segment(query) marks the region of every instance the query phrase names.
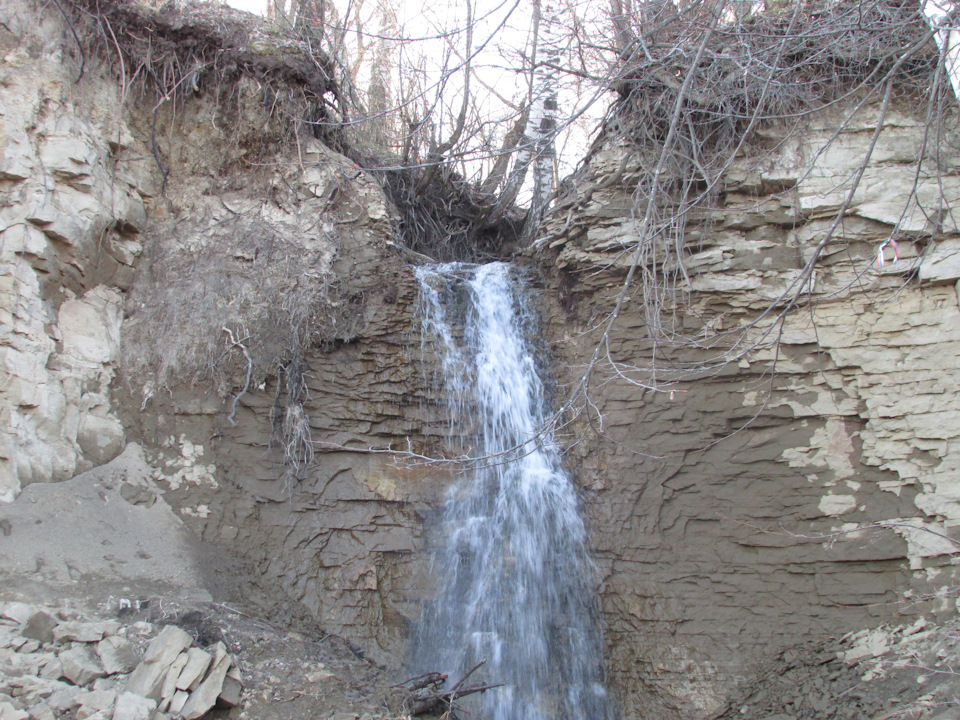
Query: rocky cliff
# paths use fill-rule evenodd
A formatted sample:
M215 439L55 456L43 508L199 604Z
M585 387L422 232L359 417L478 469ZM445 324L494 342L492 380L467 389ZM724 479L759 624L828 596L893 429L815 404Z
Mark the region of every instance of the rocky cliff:
M958 155L948 139L940 145L943 177L921 177L912 196L926 125L905 107L884 117L879 141L842 224L808 280L788 293L849 194L851 170L861 163L880 117L877 103L862 110L835 136L844 114L820 116L795 133L768 129L766 150L737 160L709 207L692 216L685 227L687 279L658 317L667 333L651 332L651 315L640 291L630 291L588 393L591 404L580 417L575 448L601 574L610 668L630 716L710 717L724 709L730 689L749 679L785 647L840 637L852 628L955 612L957 544L949 537L958 520L954 389L960 364L960 309L957 302L960 252L956 221L948 210L960 197L953 171ZM612 139L597 153L569 199L560 206L537 255L548 270L555 363L571 388L591 359L639 242L636 188L644 151ZM888 243L883 267L877 252L890 237L900 240L897 264Z
M2 89L4 226L3 444L1 494L10 503L28 484L63 480L114 458L131 442L141 444L167 502L195 536L228 549L258 579L243 592L284 617L307 611L380 658L401 663L403 633L420 594L404 595L418 574L406 571L434 491L433 470L408 471L388 452L389 446L421 449L432 422L418 366L419 341L411 336L413 276L392 245L392 212L376 182L350 161L308 135L293 140L283 104L262 102L270 81L296 86L280 61L265 70L240 64L196 74L187 93L155 97L153 85L136 85L94 36L76 45L64 17L50 9L11 1L2 5L4 62ZM233 42L236 56L259 52L243 15L224 16L221 8L187 17L170 9L101 19L121 40L148 24L158 47L192 31L195 46L225 56L218 43ZM70 21L84 33L82 11Z
M444 422L421 365L413 275L395 240L396 215L374 178L336 150L324 128L336 96L321 68L303 64L304 49L285 44L276 63L265 39L237 16L181 15L173 11L98 16L78 0L64 19L55 6L0 1L0 97L3 313L0 448L0 555L5 599L66 597L80 575L95 576L102 596L227 594L281 624L306 615L378 663L400 672L409 628L428 594L424 533L450 480L448 466L423 460L443 453ZM827 114L792 134L766 129L766 151L738 159L711 204L687 222L686 280L659 316L682 342L651 344L649 308L630 293L589 389L590 406L571 425L569 462L581 489L599 575L611 685L626 717L715 718L741 696L771 661L793 651L814 667L839 637L886 623L901 625L897 642L956 611L953 526L960 521L955 392L960 364L960 234L949 208L960 193L950 126L939 146L940 174L916 179L925 126L904 105L885 117L879 143L843 223L791 305L783 300L844 201L846 180L874 130L878 108L868 107L821 153L838 122ZM647 152L612 137L600 145L525 261L542 274L544 326L561 401L593 354L604 320L616 302L637 235L636 182ZM138 470L85 475L76 493L131 518L146 498L185 565L183 583L170 578L168 552L83 554L92 564L29 563L9 549L33 536L39 490L118 458L136 458ZM87 529L102 542L121 544L112 516L91 514ZM152 37L149 84L130 60L143 37ZM877 266L877 249L896 229L900 262ZM312 119L291 133L292 108Z
M3 67L2 148L3 236L3 364L7 375L3 385L2 474L0 478L0 496L10 502L26 483L58 481L113 458L123 449L124 432L111 401L110 386L119 364L122 299L118 289L132 281L134 260L141 251L140 234L147 218L144 199L156 195L158 188L142 160L129 160L144 151L136 147L123 115L115 79L88 77L82 89L74 84L76 70L69 67L57 19L48 17L38 26L39 15L12 2L5 9L2 36Z

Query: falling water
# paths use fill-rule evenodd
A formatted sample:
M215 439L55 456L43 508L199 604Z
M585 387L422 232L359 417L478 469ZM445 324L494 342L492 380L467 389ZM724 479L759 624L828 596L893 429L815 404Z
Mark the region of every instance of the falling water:
M603 719L610 715L604 687L591 569L574 488L561 467L558 451L545 427L544 386L538 374L529 335L535 322L522 284L509 264L495 263L479 266L455 264L419 268L420 301L424 343L438 352L453 436L463 437L460 450L471 459L448 495L432 566L439 586L437 599L425 610L416 641L415 660L420 671L441 670L454 682L482 659L487 662L469 681L505 684L484 694L481 711L471 717L496 720Z

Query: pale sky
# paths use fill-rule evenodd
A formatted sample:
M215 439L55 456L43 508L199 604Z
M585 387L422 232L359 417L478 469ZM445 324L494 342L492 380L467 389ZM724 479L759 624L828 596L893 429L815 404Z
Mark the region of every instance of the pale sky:
M524 63L521 56L529 51L531 0L473 0L475 22L472 93L474 106L484 122L500 122L503 134L512 122L509 118L519 104L525 103L528 78L515 70ZM458 111L463 84L463 74L454 70L464 58L446 55L453 46L462 51L467 3L463 0L393 0L386 4L395 8L401 34L410 39L400 44L406 62L416 62L417 57L424 58L424 76L441 106L436 116L445 124L451 123ZM594 104L576 125L561 133L557 139L558 170L560 178L569 173L586 151L590 132L605 110L606 100L601 95L601 101ZM566 77L560 89L561 124L591 95L593 88L572 86ZM361 8L364 15L369 14L369 21L364 20L364 32L380 32L380 22L375 13L380 3L351 0L333 0L342 12L348 7ZM264 14L269 0L223 0L230 6L253 13ZM597 15L595 0L572 0L581 18ZM369 66L365 62L358 76L361 91L369 81ZM470 175L485 164L470 162L464 170ZM452 45L442 38L446 33L455 39ZM383 31L394 34L398 28Z
M226 0L226 4L238 9L258 14L264 14L267 0Z

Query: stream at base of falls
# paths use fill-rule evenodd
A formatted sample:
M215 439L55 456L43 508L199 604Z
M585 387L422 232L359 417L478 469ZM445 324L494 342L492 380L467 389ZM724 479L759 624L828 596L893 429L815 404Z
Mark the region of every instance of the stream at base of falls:
M585 531L574 486L562 468L559 451L548 429L543 379L539 376L532 339L538 325L521 272L504 262L479 265L453 263L418 268L423 351L435 353L440 376L436 385L447 399L451 444L468 459L449 492L434 540L432 570L437 590L435 599L426 606L414 638L413 662L416 672L443 671L452 685L481 660L487 661L468 681L504 685L463 706L483 720L602 720L612 716L603 679L602 646L596 607L595 570L587 555Z

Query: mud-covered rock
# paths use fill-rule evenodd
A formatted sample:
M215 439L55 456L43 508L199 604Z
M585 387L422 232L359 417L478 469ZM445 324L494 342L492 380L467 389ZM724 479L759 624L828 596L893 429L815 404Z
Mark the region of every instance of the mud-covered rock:
M47 613L41 610L31 612L21 628L20 633L24 638L29 638L44 644L53 642L55 637L54 632L59 623L56 619Z
M112 592L155 592L159 587L176 588L176 594L209 598L198 565L199 552L194 539L167 503L158 500L149 506L129 504L122 496L122 487L156 488L153 469L146 465L142 449L132 444L124 453L109 464L61 483L41 483L30 485L13 503L0 505L0 521L6 520L12 529L0 555L0 567L12 591L34 587L39 595L79 591L108 596ZM77 641L93 643L116 632L116 621L90 624L76 621L61 622L39 610L24 627L25 635L43 643Z

